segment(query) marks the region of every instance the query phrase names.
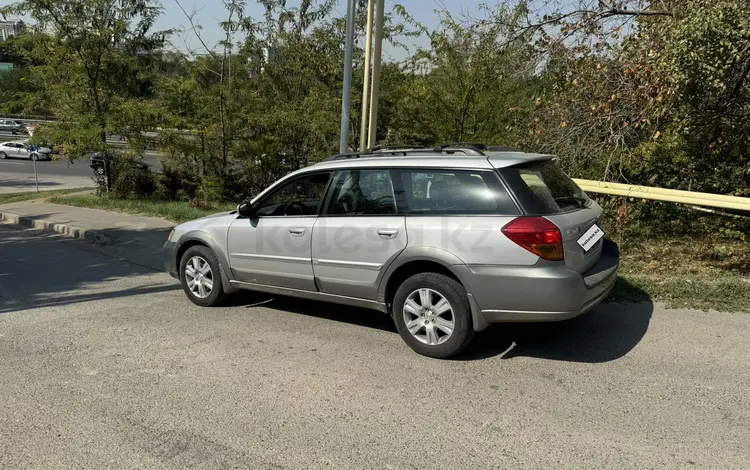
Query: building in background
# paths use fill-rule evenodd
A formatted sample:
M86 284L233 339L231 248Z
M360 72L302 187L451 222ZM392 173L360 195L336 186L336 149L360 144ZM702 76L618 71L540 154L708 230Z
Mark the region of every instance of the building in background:
M19 35L22 30L24 29L25 25L22 21L18 20L10 20L6 21L0 21L0 41L7 41L10 37Z
M18 36L25 27L25 24L19 20L0 20L0 43L9 40L11 37ZM5 50L5 54L2 48L0 48L0 72L6 71L12 69L14 66L11 59Z

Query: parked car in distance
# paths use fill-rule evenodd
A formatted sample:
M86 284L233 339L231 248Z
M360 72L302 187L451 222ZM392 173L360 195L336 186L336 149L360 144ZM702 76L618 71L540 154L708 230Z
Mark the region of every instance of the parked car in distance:
M117 156L116 152L106 151L104 152L99 151L93 152L88 155L90 167L93 169L95 174L100 176L105 174L105 159L111 163Z
M219 306L234 290L245 289L370 308L390 314L401 337L415 352L441 359L456 354L468 344L475 333L496 322L532 322L565 320L584 313L604 299L614 286L619 264L618 245L604 238L602 210L558 167L553 156L474 144L438 147L434 149L382 148L354 154L338 155L289 174L235 210L180 224L171 232L164 247L166 272L179 279L188 298L199 306Z
M21 122L14 120L4 119L0 119L0 131L11 132L12 135L17 135L22 132L25 132L25 127Z
M37 147L28 143L28 141L12 141L0 143L0 159L11 158L23 158L33 160L51 160L52 150L46 147Z
M105 152L95 152L88 155L90 167L94 170L95 175L105 175ZM111 162L111 156L107 155L110 159Z

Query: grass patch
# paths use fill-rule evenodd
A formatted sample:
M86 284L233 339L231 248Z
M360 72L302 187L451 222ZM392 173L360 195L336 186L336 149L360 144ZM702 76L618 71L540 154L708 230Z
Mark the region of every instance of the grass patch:
M161 217L177 223L188 221L215 213L235 209L236 204L230 203L220 203L210 208L200 208L192 207L185 201L170 201L146 199L133 200L99 196L89 194L87 195L75 195L54 197L49 201L54 203L80 207L93 208L139 215Z
M614 298L624 300L642 300L645 295L674 307L750 312L750 252L747 248L747 242L732 240L717 240L686 238L659 238L621 245L620 278L614 292Z
M49 190L41 192L25 192L0 194L0 204L6 204L31 200L42 199L46 199L51 197L92 190L89 188L72 188L70 189Z

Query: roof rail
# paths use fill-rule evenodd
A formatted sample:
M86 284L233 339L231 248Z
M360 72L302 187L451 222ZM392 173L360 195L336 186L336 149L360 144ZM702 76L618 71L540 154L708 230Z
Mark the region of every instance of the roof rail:
M457 148L455 147L471 148L477 150L483 150L486 148L485 144L480 143L462 142L452 142L454 143L440 144L435 147L436 149Z
M520 152L521 150L515 147L499 145L488 145L480 143L460 142L458 143L453 143L438 145L436 148L444 149L458 147L467 147L482 151L499 152L507 151L514 152Z
M509 146L493 145L494 146L489 146L485 149L488 151L503 152L520 152L522 151L518 148Z
M388 150L400 150L405 149L409 150L420 149L424 149L424 146L406 145L394 145L390 146L377 146L366 150L372 152L376 152Z
M463 153L464 155L481 156L485 154L474 147L452 145L442 147L440 146L433 148L410 146L399 146L377 147L361 152L357 152L333 155L325 158L320 162L348 159L359 158L397 156L403 156L423 154L445 154L452 155L458 153Z
M521 150L517 148L508 146L494 145L489 146L481 143L460 142L441 144L434 147L428 147L408 145L378 146L363 151L333 155L325 158L320 161L328 161L367 157L392 156L405 156L419 154L442 154L453 155L459 153L469 156L483 156L487 152L520 152Z

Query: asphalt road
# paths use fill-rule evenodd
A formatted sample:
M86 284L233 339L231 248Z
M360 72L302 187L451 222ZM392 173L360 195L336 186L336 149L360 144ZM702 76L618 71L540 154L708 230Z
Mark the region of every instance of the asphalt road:
M54 161L37 161L37 169L41 189L60 189L93 186L93 171L89 166L88 160L84 159L71 161L65 157ZM22 191L35 189L34 174L34 165L32 161L24 159L8 158L0 161L0 193ZM148 152L144 160L153 170L161 170L161 165L155 152Z
M480 334L459 360L443 361L417 356L402 342L385 315L364 310L249 294L236 297L233 306L206 310L192 305L171 278L150 268L160 262L131 264L113 247L100 247L0 224L0 468L438 468L699 468L750 469L750 350L747 339L750 315L671 310L649 304L601 306L586 316L561 324L499 326Z

